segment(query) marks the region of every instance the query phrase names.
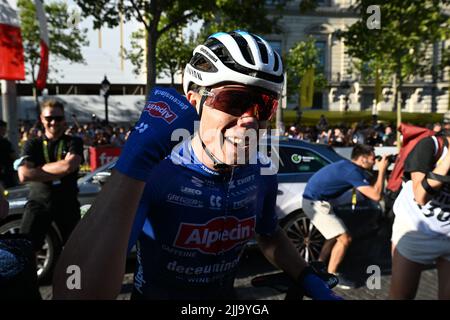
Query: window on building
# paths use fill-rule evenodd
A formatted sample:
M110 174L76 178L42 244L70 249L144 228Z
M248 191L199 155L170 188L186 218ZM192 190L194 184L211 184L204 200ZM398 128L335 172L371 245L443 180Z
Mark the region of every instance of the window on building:
M319 64L317 67L318 70L322 72L326 71L325 70L326 60L326 41L316 41L315 44L317 51L318 49Z

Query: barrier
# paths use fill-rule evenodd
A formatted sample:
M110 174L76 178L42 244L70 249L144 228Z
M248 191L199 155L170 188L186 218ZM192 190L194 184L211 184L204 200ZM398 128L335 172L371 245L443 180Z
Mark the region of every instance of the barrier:
M116 147L104 146L106 147L100 146L96 147L89 147L89 151L90 165L91 172L100 167L116 159L120 156L121 150L121 148Z

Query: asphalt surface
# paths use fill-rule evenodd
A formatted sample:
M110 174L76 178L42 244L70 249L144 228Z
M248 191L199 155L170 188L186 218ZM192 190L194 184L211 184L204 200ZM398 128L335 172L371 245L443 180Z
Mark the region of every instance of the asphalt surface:
M378 233L372 234L353 243L349 250L347 255L342 264L340 271L357 284L355 289L344 290L336 287L335 292L347 300L383 300L388 298L391 275L390 245L388 227L380 229ZM272 288L256 288L251 285L251 281L255 276L277 272L256 248L247 250L242 257L241 264L235 283L236 292L239 299L252 300L283 300L285 295ZM431 267L422 273L421 279L416 299L425 300L437 300L437 271ZM135 261L131 259L127 265L127 272L124 277L122 291L118 298L120 300L129 299L132 288L133 273ZM40 287L41 294L44 299L52 299L51 285L47 284ZM368 266L377 266L381 272L378 282L372 280L373 271L368 270Z

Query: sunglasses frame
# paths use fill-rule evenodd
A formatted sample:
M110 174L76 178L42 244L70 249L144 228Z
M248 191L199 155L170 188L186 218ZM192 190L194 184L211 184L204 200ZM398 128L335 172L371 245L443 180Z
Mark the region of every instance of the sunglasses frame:
M224 87L206 88L202 88L199 93L203 96L206 96L205 103L210 107L217 110L230 114L234 116L242 116L246 112L252 107L260 107L256 111L255 117L260 121L267 121L271 120L276 111L278 104L279 96L275 94L262 90L256 88L252 88L236 86L222 86ZM253 102L247 106L241 107L238 114L233 113L227 108L219 107L216 105L214 105L214 99L219 96L224 91L232 91L245 92L256 97L260 98L261 102L265 100L262 95L265 95L271 102L268 108L269 103L267 101L263 106L258 102ZM268 117L260 118L258 112L261 109L267 113L269 113ZM214 90L220 91L215 94ZM208 101L209 98L212 98L212 101Z

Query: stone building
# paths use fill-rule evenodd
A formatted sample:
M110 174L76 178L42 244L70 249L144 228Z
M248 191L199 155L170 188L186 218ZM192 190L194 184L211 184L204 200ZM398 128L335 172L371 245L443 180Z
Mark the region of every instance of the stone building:
M346 44L335 35L340 31L344 30L353 23L357 21L357 16L348 9L356 1L352 0L318 0L318 7L312 12L305 14L300 14L299 9L300 0L287 2L279 22L282 32L265 36L273 46L284 54L299 41L306 40L310 35L316 39L316 45L320 53L320 59L329 87L321 92L316 92L314 98L314 108L328 110L372 110L374 113L378 111L391 111L393 106L393 89L390 83L384 84L382 92L384 101L375 106L374 82L363 83L358 74L349 72L353 64L352 59L346 52ZM430 74L423 77L415 77L413 81L406 82L401 93L401 103L403 111L412 112L437 112L442 113L449 109L449 91L450 71L436 68L437 72L434 76ZM450 39L429 48L428 53L436 66L440 63L442 49L450 45ZM270 8L276 1L267 0L267 4ZM288 108L294 108L296 103L288 103Z

